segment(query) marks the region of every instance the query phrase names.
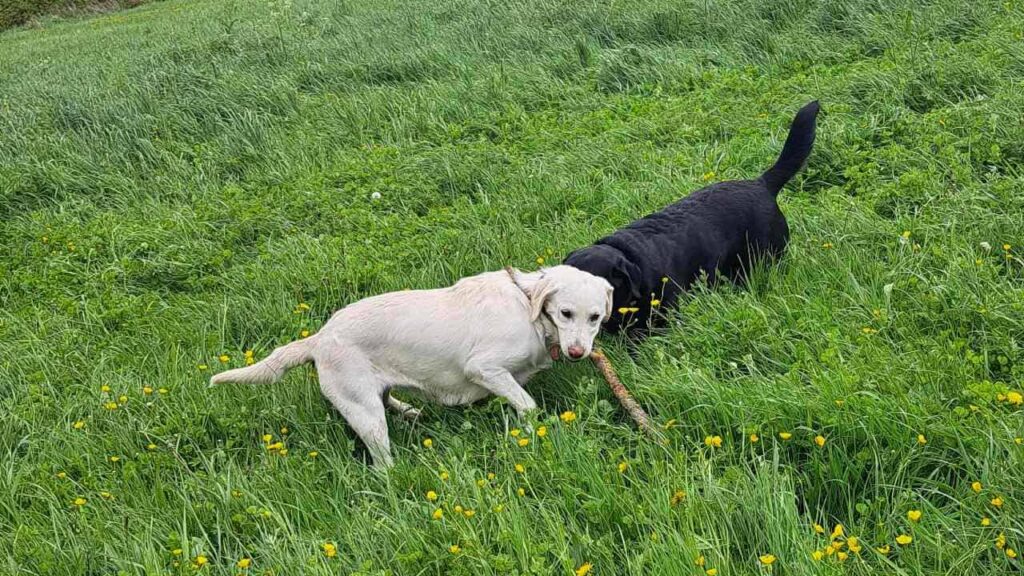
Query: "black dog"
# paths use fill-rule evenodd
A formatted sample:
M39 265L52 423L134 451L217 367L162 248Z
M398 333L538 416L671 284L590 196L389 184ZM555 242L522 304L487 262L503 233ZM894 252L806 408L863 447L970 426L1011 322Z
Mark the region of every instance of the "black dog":
M563 263L604 278L614 286L614 314L604 327L615 333L626 326L647 328L654 308L672 306L680 292L685 290L705 272L712 283L722 277L741 282L750 265L761 259L774 259L782 254L790 237L787 222L776 202L777 193L800 170L811 151L814 141L819 103L815 101L803 107L795 117L777 163L755 180L720 182L701 189L658 212L640 219L587 247L571 253Z

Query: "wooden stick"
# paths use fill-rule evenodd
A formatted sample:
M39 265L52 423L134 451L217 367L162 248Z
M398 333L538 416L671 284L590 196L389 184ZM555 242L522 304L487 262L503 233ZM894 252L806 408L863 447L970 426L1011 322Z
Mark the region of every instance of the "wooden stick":
M658 429L652 424L648 415L619 380L610 362L601 350L597 349L591 353L590 358L595 365L599 369L611 390L627 413L648 436L660 443L664 443L664 437Z

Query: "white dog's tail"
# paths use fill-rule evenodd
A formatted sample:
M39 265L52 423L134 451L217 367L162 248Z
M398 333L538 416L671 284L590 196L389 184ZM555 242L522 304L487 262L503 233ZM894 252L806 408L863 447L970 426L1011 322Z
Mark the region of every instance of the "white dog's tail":
M277 348L266 358L250 366L226 371L215 375L210 380L210 386L226 382L260 384L277 382L291 368L312 360L311 353L315 343L315 335L308 338L296 341Z

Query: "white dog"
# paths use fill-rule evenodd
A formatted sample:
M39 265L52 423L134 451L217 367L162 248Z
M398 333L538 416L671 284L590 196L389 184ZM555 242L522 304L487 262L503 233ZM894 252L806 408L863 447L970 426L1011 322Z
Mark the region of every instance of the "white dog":
M312 360L317 368L321 390L368 447L375 465L386 467L392 464L384 404L406 416L419 414L414 408L390 396L390 388L412 389L445 405L468 404L493 394L506 398L521 417L538 406L522 387L534 373L550 366L560 351L575 361L588 356L601 324L611 313L613 287L606 280L568 266L558 266L527 274L510 268L462 279L449 288L388 293L356 302L336 312L317 334L275 349L267 358L249 367L226 371L211 378L211 385L224 382L267 383L277 382L289 368Z

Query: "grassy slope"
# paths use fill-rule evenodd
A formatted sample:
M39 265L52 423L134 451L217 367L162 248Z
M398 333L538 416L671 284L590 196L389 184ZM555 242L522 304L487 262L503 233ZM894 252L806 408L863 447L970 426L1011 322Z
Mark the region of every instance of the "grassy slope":
M1000 531L1016 549L1024 546L1024 418L996 395L1021 386L1024 291L1020 246L1024 147L1024 16L1017 2L829 0L825 2L390 2L169 2L128 12L0 34L0 535L0 572L36 574L191 573L197 554L210 558L204 572L233 575L235 560L250 555L259 574L565 574L590 561L596 574L698 574L697 555L722 574L757 574L759 554L775 554L775 574L1002 574L1021 566L992 545ZM204 387L221 353L240 366L246 348L261 356L350 301L382 291L442 285L483 270L550 260L713 179L755 176L772 162L794 109L814 97L825 103L811 165L781 196L794 236L785 265L757 277L750 290L722 288L684 302L670 332L643 344L632 361L619 342L605 342L626 382L662 423L675 418L669 447L652 447L637 437L589 366L557 366L530 387L543 406L550 433L521 449L509 439L510 411L498 400L461 411L428 407L417 424L391 423L398 466L385 476L366 469L351 434L321 398L310 371L298 370L276 387ZM810 523L843 524L865 544L859 557L815 563L809 553L826 545ZM284 427L288 456L269 454L260 437ZM425 491L437 490L445 517L433 522ZM580 419L565 426L554 415L571 408ZM903 532L915 538L904 550L892 543ZM722 435L721 449L705 447L706 435ZM337 543L337 558L323 556L323 542ZM924 511L917 525L905 519L910 508ZM895 549L887 558L873 550L887 542Z

